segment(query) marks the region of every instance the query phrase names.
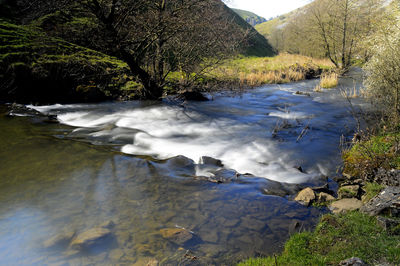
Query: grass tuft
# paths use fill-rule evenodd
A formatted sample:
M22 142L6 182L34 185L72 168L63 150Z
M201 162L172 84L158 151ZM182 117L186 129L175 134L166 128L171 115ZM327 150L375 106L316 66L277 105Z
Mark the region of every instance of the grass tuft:
M314 232L304 232L292 236L285 245L283 253L277 257L259 258L253 258L238 264L242 266L281 265L338 265L340 261L353 257L358 257L370 264L387 262L392 263L398 263L400 260L400 235L391 235L378 226L376 218L357 212L349 212L349 213L338 215L333 215L329 214L322 217Z
M369 181L367 184L366 182L364 189L366 193L363 195L362 200L365 203L372 199L372 198L376 196L383 190L384 186L374 182L370 183Z
M325 74L321 75L320 82L320 86L323 88L332 88L337 87L338 83L338 74L332 72L330 73L323 73Z

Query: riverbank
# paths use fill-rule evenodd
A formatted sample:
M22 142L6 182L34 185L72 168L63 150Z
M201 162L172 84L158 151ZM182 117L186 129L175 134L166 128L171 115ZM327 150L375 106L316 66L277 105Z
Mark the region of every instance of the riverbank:
M127 64L117 58L47 35L39 28L33 25L17 25L4 20L0 20L0 36L3 42L0 48L0 81L2 85L0 89L0 96L3 101L10 102L42 104L88 102L99 102L109 100L132 100L141 98L143 87L137 79L131 74ZM212 92L224 90L230 90L239 91L245 88L255 87L265 84L280 83L286 83L319 77L322 72L332 70L333 66L329 61L297 55L282 54L274 57L247 57L243 56L225 61L221 64L207 68L200 73L188 75L180 72L172 72L167 76L164 88L164 95L172 95L189 91Z
M283 251L280 255L263 258L252 258L238 264L242 266L275 265L354 265L357 260L362 265L397 265L400 261L400 171L397 163L400 158L397 154L397 134L383 134L379 136L371 136L365 139L355 138L351 147L343 152L344 166L343 176L337 179L339 186L337 193L337 200L331 197L330 202L321 202L320 198L313 197L313 192L300 192L296 199L303 200L308 199L307 203L319 206L329 206L333 213L322 216L315 230L311 232L300 232L291 236L286 243Z

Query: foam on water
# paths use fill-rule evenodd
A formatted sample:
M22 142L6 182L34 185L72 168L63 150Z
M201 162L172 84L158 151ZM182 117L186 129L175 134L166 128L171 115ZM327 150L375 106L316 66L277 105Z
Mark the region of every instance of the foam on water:
M332 104L315 102L312 97L301 97L290 94L291 90L300 88L285 87L283 91L269 86L237 97L216 97L214 101L206 103L192 103L187 106L162 104L144 105L137 103L114 103L95 105L61 105L30 107L44 113L55 113L61 123L79 128L72 133L108 142L120 141L122 153L151 156L157 159L167 159L181 154L199 163L202 156L208 156L221 160L226 168L231 169L243 174L248 173L282 182L295 183L306 182L320 175L329 173L329 160L337 159L337 153L315 154L331 149L338 141L345 123L336 118L346 116L346 107L338 108L337 99L331 100ZM280 119L288 121L279 139L275 138L272 133ZM305 141L299 143L298 137L302 132L306 124L310 129ZM308 165L307 174L299 171L295 168L299 163ZM202 169L201 175L212 175ZM326 98L330 101L331 94Z

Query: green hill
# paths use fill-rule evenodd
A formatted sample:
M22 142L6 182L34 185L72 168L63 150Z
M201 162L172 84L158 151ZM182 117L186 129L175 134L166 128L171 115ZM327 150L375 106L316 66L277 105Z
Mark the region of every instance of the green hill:
M262 35L268 39L273 29L279 26L284 24L287 20L288 14L286 15L282 15L273 19L262 23L255 26L255 29Z
M243 10L237 9L232 8L232 10L245 20L248 23L253 26L260 24L267 21L266 19L253 13L252 12Z
M241 28L249 32L249 37L245 45L246 47L243 53L246 56L255 56L260 57L271 56L275 55L275 51L266 38L258 32L248 23L239 15L232 9L226 7L227 13L231 15L234 23L238 24Z

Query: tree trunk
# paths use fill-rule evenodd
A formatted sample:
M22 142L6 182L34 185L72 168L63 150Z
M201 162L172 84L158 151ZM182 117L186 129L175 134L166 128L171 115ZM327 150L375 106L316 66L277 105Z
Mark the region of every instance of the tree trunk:
M348 18L349 0L345 0L344 13L343 23L343 27L342 52L342 59L341 57L342 68L347 68L346 54L347 36L348 27L347 22Z
M132 54L127 51L124 49L120 49L120 51L124 61L127 63L133 75L137 76L140 80L144 88L143 96L147 99L158 100L160 99L163 93L163 89L158 84L147 72L143 70L132 55Z

